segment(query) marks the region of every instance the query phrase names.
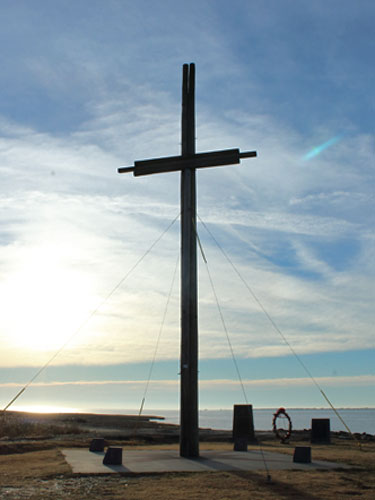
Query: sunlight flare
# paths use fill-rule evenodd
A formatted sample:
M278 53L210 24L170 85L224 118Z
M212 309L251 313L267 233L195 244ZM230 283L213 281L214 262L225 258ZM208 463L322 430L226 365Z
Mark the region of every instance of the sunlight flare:
M342 139L342 135L337 135L329 140L315 147L306 154L304 155L303 160L307 161L317 156L330 147L337 143Z
M63 251L55 246L50 245L29 251L19 269L10 275L0 290L0 295L3 306L2 321L2 335L10 345L18 348L36 351L47 351L59 348L66 342L89 313L93 302L91 290L92 280L84 273L64 262Z

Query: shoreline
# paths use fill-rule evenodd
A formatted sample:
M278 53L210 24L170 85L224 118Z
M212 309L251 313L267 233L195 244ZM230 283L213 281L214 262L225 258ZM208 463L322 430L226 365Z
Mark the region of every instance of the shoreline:
M4 425L7 422L12 423L17 427L13 436L6 436L3 429L0 436L1 442L6 437L14 438L23 434L22 426L26 432L24 436L38 434L47 438L62 435L70 435L95 436L99 434L105 437L124 439L130 439L134 437L155 441L168 440L176 440L179 436L179 424L165 422L165 416L151 414L147 415L91 413L43 413L12 411L3 412L1 421ZM206 441L216 440L221 441L228 441L232 439L232 430L201 426L199 430L201 440ZM352 435L359 440L375 441L375 435L366 433L349 433L345 431L331 431L331 435L343 439L352 439ZM292 436L294 441L309 439L311 428L292 429ZM275 439L275 435L272 429L255 429L255 434L261 439Z
M123 409L119 408L86 408L58 407L45 405L27 406L22 406L18 407L12 405L11 409L7 410L7 412L22 413L35 413L42 414L46 413L61 414L65 413L74 414L90 414L115 415L137 416L139 413L139 408L127 408ZM287 411L332 411L332 408L328 406L306 407L295 407L284 405ZM338 411L375 411L375 406L354 407L349 406L334 407ZM199 413L212 412L226 412L233 411L233 407L223 408L222 406L217 408L203 408L199 409ZM179 408L153 408L149 411L152 413L179 413ZM275 406L267 407L253 407L253 412L268 411L274 411L279 408Z

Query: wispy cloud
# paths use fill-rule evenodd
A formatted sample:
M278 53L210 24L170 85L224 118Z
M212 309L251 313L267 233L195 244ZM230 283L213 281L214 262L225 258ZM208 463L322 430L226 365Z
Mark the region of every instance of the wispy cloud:
M68 387L85 386L122 386L137 389L145 387L145 380L134 381L118 380L110 380L82 381L78 380L73 382L61 382L57 381L49 382L35 382L32 387L57 387L64 386ZM314 380L322 386L333 387L346 387L373 386L375 382L375 375L362 375L348 377L344 376L328 377L318 377ZM264 388L287 387L311 387L312 382L310 378L271 378L273 379L249 380L241 380L246 388L256 387ZM228 379L216 379L214 380L204 380L200 381L200 386L203 390L223 388L227 389L234 388L238 389L239 381ZM179 380L154 380L150 382L152 389L169 389L178 390ZM21 388L23 384L13 383L0 383L0 388Z
M370 99L369 78L360 79L361 71L348 71L351 67L370 72L373 65L361 62L358 53L371 57L369 31L362 30L360 39L353 36L367 19L351 15L351 8L339 13L346 22L337 23L331 7L304 2L289 15L285 6L270 10L261 2L237 2L235 6L199 4L199 17L196 13L197 3L166 2L150 16L147 1L125 6L111 0L104 12L95 2L88 16L76 2L57 11L55 5L36 9L22 3L21 18L12 22L15 6L3 14L1 36L7 49L0 81L4 97L0 111L0 234L1 364L41 366L78 328L179 213L179 174L169 174L140 179L116 174L117 167L145 158L180 153L181 62L197 61L197 151L235 147L258 150L258 158L233 167L201 170L198 174L198 212L237 267L298 354L373 348L374 212L374 155ZM141 361L151 359L179 247L179 234L177 222L153 251L53 362L57 364L76 363L84 365ZM202 226L198 227L237 356L245 358L286 355L289 350L224 259ZM226 358L229 353L203 263L200 267L200 325L202 358ZM179 357L179 307L176 281L158 355L162 360ZM301 160L312 145L320 143L326 153ZM12 27L22 30L29 45L21 44ZM327 141L342 131L342 140Z
M2 139L2 163L6 169L5 181L14 187L13 194L2 198L5 243L2 247L3 303L16 299L9 286L22 286L22 280L35 279L26 269L36 265L30 256L39 254L39 273L50 271L44 256L48 252L61 267L54 278L59 289L63 286L59 272L65 272L64 286L69 287L69 279L79 279L71 270L78 269L91 290L89 296L81 289L81 320L94 308L153 241L178 211L178 177L172 174L144 181L117 175L115 169L120 162L107 145L91 146L95 136L114 137L118 117L103 123L94 119L92 128L87 122L88 135L82 132L66 138L56 138L27 129L6 127L9 136ZM277 198L268 208L265 201L272 195L268 187L258 210L247 208L238 175L264 188L263 172L252 173L243 166L237 168L236 175L212 173L211 196L216 192L217 208L209 207L205 198L201 198L199 212L226 249L236 244L237 262L259 297L297 349L308 351L353 349L360 339L362 347L373 345L367 321L371 321L370 303L366 309L367 276L360 274L361 255L345 270L338 272L318 254L307 238L313 238L321 242L353 237L361 241L361 253L371 245L372 240L365 236L361 222L296 209L299 190L294 187L294 198L287 202ZM117 362L140 359L153 349L149 329L154 329L166 290L170 257L178 252L177 225L172 234L168 234L159 254L153 255L127 291L120 291L94 322L89 324L83 342L86 352L83 362L90 363L105 358ZM277 355L288 352L251 301L244 298L227 303L229 317L239 352L247 356ZM202 336L207 332L215 348L202 346L202 356L227 356L227 347L221 337L221 328L215 317L211 293L208 289L201 296L209 307L207 314L202 311ZM166 344L161 349L161 357L178 357L178 307L176 302L175 318L165 331ZM34 288L33 309L41 311L28 317L31 337L44 323L43 294ZM224 264L208 235L200 228L203 245L210 247L209 262L213 269ZM148 306L149 320L143 314L145 301L151 299L150 289L155 284L161 292L153 307ZM240 290L242 286L227 274L225 282L219 277L222 292L226 297L225 289ZM345 283L363 297L360 320L349 289L345 291ZM79 360L80 356L74 349L66 349L60 363ZM61 318L67 314L67 302L55 294L55 300L61 303L54 315ZM280 244L290 247L290 266L280 260ZM2 320L4 337L18 324L5 316ZM61 338L67 338L80 323L72 317L66 332ZM147 118L148 109L142 109L139 123L152 123L152 114ZM270 331L268 345L254 334L260 331ZM282 145L278 143L273 162L285 153ZM324 205L328 195L308 195ZM33 357L33 363L42 363L47 353ZM315 324L318 331L329 332L329 336L311 331L310 324ZM17 359L21 365L29 358L27 351ZM299 151L289 149L287 156L297 158ZM155 133L150 129L149 143L155 143ZM17 311L18 299L13 306L9 304L8 311ZM201 179L200 184L206 194L209 186ZM366 204L371 202L366 193L360 195ZM107 334L105 343L101 332L111 332L111 341ZM220 131L222 135L234 133L227 128ZM227 191L235 193L235 200L225 195ZM251 338L241 333L249 330L250 323ZM128 133L128 140L135 140L136 135ZM161 134L167 146L167 131ZM138 351L141 339L145 349ZM131 340L136 331L137 343ZM22 268L26 273L19 281ZM282 173L273 165L273 172ZM310 272L315 279L306 279ZM342 287L335 288L339 279ZM143 317L141 325L136 317Z

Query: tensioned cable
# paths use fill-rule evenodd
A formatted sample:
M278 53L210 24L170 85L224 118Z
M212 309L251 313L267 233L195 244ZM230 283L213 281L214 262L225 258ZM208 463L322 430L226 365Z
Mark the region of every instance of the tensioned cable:
M247 283L242 276L232 261L203 221L199 216L199 219L202 224L220 250L235 272L247 289L255 301L261 309L273 327L279 334L303 368L304 370L312 380L319 390L321 389L311 373L286 338L263 305L255 294L251 287Z
M145 388L138 416L140 417L142 413L146 398L150 383L152 375L153 370L155 363L158 350L162 333L163 332L166 318L168 309L172 294L176 277L180 256L178 255L176 262L170 287L160 327L153 355Z
M201 243L197 229L194 223L194 228L196 236L206 268L207 274L208 275L212 290L221 321L226 337L227 341L240 384L246 405L249 405L243 381L240 372L238 364L235 356L233 347L230 339L229 334L221 307L218 298L212 277L209 268L208 262ZM271 477L270 472L268 468L263 449L260 443L258 445L260 450L264 466L267 476L267 481L271 481Z
M98 311L118 289L138 266L175 223L180 216L180 212L152 244L136 262L125 275L99 304L78 327L68 339L34 375L27 383L5 407L2 411L4 415L6 411L21 395L33 382L52 362L84 327Z
M238 365L228 331L224 318L223 314L216 291L211 274L209 268L207 260L205 260L207 274L209 279L216 304L221 321L226 337L229 348L241 387L244 398L246 404L248 404L247 396L245 390L244 385L239 369Z
M343 424L348 432L355 441L361 446L359 442L334 406L331 402L310 371L289 342L256 295L252 289L245 280L234 264L202 219L198 216L200 221L213 240L220 250L235 272L247 289L253 298L259 306L273 327L281 337L292 353L324 398Z

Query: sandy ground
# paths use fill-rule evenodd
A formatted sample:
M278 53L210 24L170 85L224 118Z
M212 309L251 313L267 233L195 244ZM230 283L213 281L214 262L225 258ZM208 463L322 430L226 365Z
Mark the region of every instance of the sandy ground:
M171 473L130 476L124 475L101 476L72 474L60 450L66 447L87 446L93 436L105 434L110 443L132 448L136 447L177 448L178 427L174 426L164 426L160 422L147 419L139 422L134 437L134 418L72 415L44 416L24 415L23 418L38 419L38 425L34 425L34 435L9 437L3 435L0 441L0 499L99 499L203 499L207 500L240 499L333 499L337 500L357 498L375 500L375 441L369 436L361 441L361 447L354 441L339 435L334 436L330 445L311 445L304 433L296 434L296 440L282 446L267 433L258 435L262 449L292 454L295 445L311 446L313 455L316 459L333 461L354 466L348 470L339 469L331 471L273 471L269 480L266 470L255 472ZM201 448L210 449L233 449L228 434L218 432L216 442L214 433L203 431ZM63 424L66 432L75 429L74 433L57 433ZM77 423L74 419L82 419Z

